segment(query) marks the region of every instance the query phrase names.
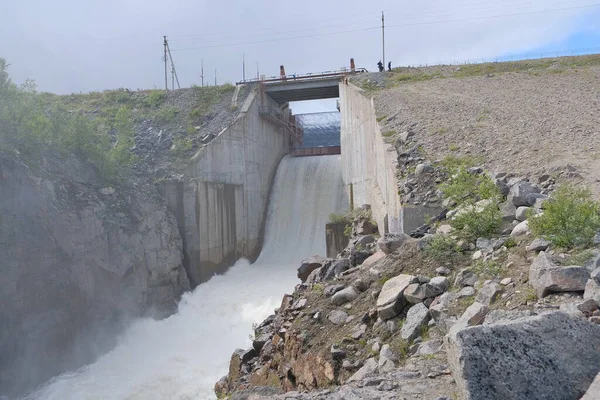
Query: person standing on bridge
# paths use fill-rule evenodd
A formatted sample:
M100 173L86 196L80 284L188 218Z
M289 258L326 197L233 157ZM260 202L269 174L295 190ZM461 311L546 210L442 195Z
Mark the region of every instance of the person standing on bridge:
M381 60L377 63L377 64L379 71L379 72L383 72L384 70L384 66Z
M388 62L388 71L391 72L392 71L391 62L392 61Z

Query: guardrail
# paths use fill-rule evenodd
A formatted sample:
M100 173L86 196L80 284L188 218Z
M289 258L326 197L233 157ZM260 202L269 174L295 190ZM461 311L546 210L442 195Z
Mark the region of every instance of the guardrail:
M304 148L296 148L291 151L291 156L309 156L326 155L330 155L341 154L341 146L330 146L328 147Z
M363 73L368 72L368 70L364 68L360 68L353 70L344 69L336 71L327 71L316 73L295 74L280 76L275 76L263 78L264 77L243 80L236 83L236 85L251 83L271 83L275 82L298 81L326 79L336 77L342 77L348 75Z

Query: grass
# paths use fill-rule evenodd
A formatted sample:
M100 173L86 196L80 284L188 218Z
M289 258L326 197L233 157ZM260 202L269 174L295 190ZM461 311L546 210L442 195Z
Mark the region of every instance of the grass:
M569 265L573 265L582 266L584 265L593 258L596 254L594 251L590 250L582 250L584 251L579 251L570 256L568 260Z
M551 199L546 202L543 215L529 217L529 226L534 235L542 237L557 246L569 249L577 247L588 247L592 245L594 236L600 229L600 203L591 199L591 191L584 188L568 185L563 185L554 192Z
M431 241L427 244L423 250L426 257L439 263L446 262L451 262L460 256L461 250L454 239L446 235L440 235L435 235Z
M493 278L498 276L502 273L502 269L501 264L497 262L492 260L486 261L480 259L474 262L471 267L472 271L476 273L479 276L487 278Z
M332 213L330 214L329 215L329 223L348 223L349 221L349 219L347 215L345 214L340 214Z
M382 136L385 137L390 137L396 134L396 131L394 130L389 130L382 132Z

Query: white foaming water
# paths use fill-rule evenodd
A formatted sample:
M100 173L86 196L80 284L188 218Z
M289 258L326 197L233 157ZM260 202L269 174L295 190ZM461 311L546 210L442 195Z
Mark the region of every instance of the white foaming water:
M27 398L50 400L107 400L214 399L213 385L227 372L230 356L235 348L248 348L251 343L249 336L252 324L262 321L278 307L283 294L291 291L297 282L296 269L302 259L313 254L325 255L325 224L330 213L343 211L346 204L343 190L339 155L297 158L285 157L278 168L271 200L263 250L257 261L252 265L241 259L224 275L216 276L182 297L177 313L164 320L139 319L124 334L115 348L92 364L72 373L67 373L53 379Z

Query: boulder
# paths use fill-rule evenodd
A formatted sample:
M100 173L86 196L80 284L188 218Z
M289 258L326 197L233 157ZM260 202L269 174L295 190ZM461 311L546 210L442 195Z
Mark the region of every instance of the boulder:
M363 366L355 373L349 378L347 382L358 381L363 380L367 376L376 372L378 368L378 363L374 358L370 358L365 361Z
M344 289L345 287L344 285L340 284L333 284L335 285L330 285L324 288L324 296L326 297L330 297L334 295L336 293Z
M345 323L349 315L345 312L340 310L332 310L328 315L327 317L329 321L336 325L340 325Z
M415 169L415 174L418 175L422 175L422 174L434 172L434 169L430 164L424 163L420 164L418 164Z
M599 306L600 304L600 284L594 279L589 279L586 283L584 290L584 294L583 296L584 300L591 299L595 301Z
M376 228L368 219L362 219L355 223L355 232L353 232L357 235L369 235L375 233L377 229Z
M530 267L529 278L529 283L535 288L539 298L544 297L552 292L561 292L584 291L587 282L590 277L590 272L583 267L577 266L557 266L545 252L540 252Z
M395 362L397 359L392 352L390 348L389 344L384 344L381 348L379 354L378 369L379 373L383 373L391 371L395 369Z
M418 349L415 355L421 356L425 356L432 355L438 353L442 349L443 343L443 339L434 339L420 344Z
M449 331L450 335L454 332L468 327L482 324L489 310L488 306L477 302L475 302L469 306L458 320L452 327Z
M580 400L596 400L600 399L600 373L599 373L594 380L590 386L587 390L585 394Z
M322 265L328 260L324 258L319 256L312 256L302 261L300 266L297 271L297 275L299 279L303 282L305 282L310 274L315 270L322 267Z
M527 220L529 211L531 208L527 206L521 206L516 209L515 218L517 220L521 222Z
M386 253L382 252L384 251L379 250L370 256L365 260L364 259L363 263L360 265L364 267L370 266L381 259L385 257Z
M477 282L478 278L472 270L468 269L461 269L456 276L454 284L457 287L473 286Z
M574 302L570 302L568 303L564 303L560 304L559 309L561 311L567 314L569 314L580 318L584 318L585 316L582 311L578 309L578 304Z
M529 223L526 219L525 221L521 222L513 228L510 234L511 237L517 237L524 236L530 233Z
M507 196L510 190L509 186L503 181L500 179L495 179L495 184L503 196Z
M394 234L388 233L382 236L377 242L378 247L383 253L388 254L400 248L402 244L411 239L408 235L400 233L399 234L395 233Z
M333 305L339 306L345 304L354 300L359 296L359 292L352 286L349 287L337 292L332 296L331 301Z
M567 400L580 398L588 388L600 370L600 327L581 319L559 312L553 312L537 316L452 331L445 339L445 343L451 370L464 400L522 399Z
M490 311L486 316L483 325L487 325L497 323L501 321L505 322L527 317L534 315L531 310L509 310L497 309Z
M433 289L434 293L435 296L439 295L443 293L448 289L450 284L448 279L444 276L439 276L432 278L429 283L429 284Z
M442 276L448 276L451 274L451 270L449 268L445 267L439 267L435 269L436 273Z
M401 274L385 282L377 299L377 311L381 319L386 320L393 318L401 312L405 305L406 301L403 295L404 290L411 284L419 281L416 277L411 275Z
M535 252L547 250L551 243L548 241L544 239L540 238L536 238L531 244L525 248L529 251L535 251Z
M548 196L540 193L531 193L527 195L526 194L525 199L527 205L540 209L542 208L544 202L548 200Z
M423 304L419 303L410 308L407 314L406 320L402 327L400 332L401 338L405 340L410 341L418 337L421 333L421 329L426 326L430 319L429 309Z
M356 239L356 245L359 246L365 246L367 245L375 242L375 238L371 235L363 235L365 236L360 236L360 237Z
M503 291L498 283L494 282L491 282L484 284L475 297L475 301L488 306L494 302L495 302L497 298L501 295Z
M502 220L506 222L510 222L514 220L515 218L516 212L516 208L512 202L508 201L507 202L500 204L500 211L502 216Z
M405 289L404 294L404 298L410 303L414 304L421 303L427 298L433 297L437 295L436 290L428 283L421 284L415 283L410 285Z
M329 267L324 275L323 280L331 280L341 275L341 273L349 269L351 266L350 260L346 258L342 258L333 261Z
M513 185L510 189L507 198L515 207L525 206L529 205L526 199L527 195L535 193L540 193L540 189L534 186L530 183L525 181L521 181Z

